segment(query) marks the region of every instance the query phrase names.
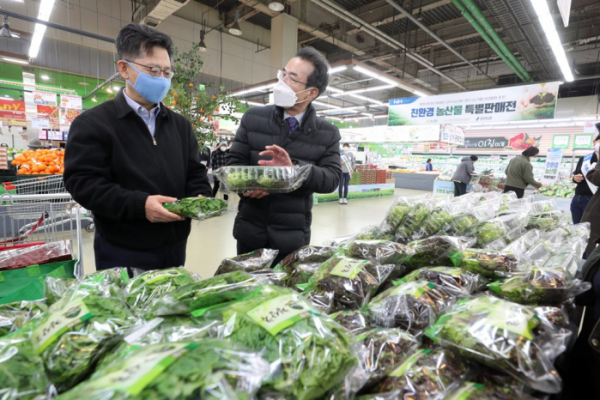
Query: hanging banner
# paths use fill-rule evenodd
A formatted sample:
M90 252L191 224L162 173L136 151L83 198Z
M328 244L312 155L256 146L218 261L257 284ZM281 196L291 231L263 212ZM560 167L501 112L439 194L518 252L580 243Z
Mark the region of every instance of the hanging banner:
M49 119L39 118L32 118L31 123L32 121L32 128L39 129L50 129L50 121Z
M57 96L55 93L36 91L33 92L34 100L34 104L41 105L46 105L50 106L57 107Z
M26 126L26 113L25 102L21 101L4 99L0 99L0 119L5 125L12 126Z
M553 138L552 147L555 148L568 149L570 144L570 135L554 135Z
M547 184L555 183L559 179L558 173L560 164L562 160L563 153L563 149L559 148L552 148L548 149L546 157L546 162L544 174L542 180L541 178L542 183Z
M70 109L81 110L83 109L82 104L82 98L79 96L65 95L61 95L61 108L66 109Z
M65 120L69 123L67 124L72 124L73 120L82 113L81 112L81 111L77 109L66 109L64 114Z
M50 128L54 129L58 129L59 123L59 108L55 106L45 105L37 105L37 119L44 119L49 120Z
M554 119L557 95L560 82L545 83L469 92L456 93L433 96L393 99L389 100L388 117L388 126L437 124L446 123L454 124L484 122L500 122L545 119Z
M526 133L521 133L510 138L503 137L471 138L465 138L464 146L459 146L459 148L491 149L520 150L524 150L533 146L539 147L541 138L541 136L536 138L530 136Z
M436 142L440 141L441 129L440 125L430 125L428 126L398 126L394 127L380 126L365 128L345 128L339 130L342 136L342 141L351 143L362 142Z

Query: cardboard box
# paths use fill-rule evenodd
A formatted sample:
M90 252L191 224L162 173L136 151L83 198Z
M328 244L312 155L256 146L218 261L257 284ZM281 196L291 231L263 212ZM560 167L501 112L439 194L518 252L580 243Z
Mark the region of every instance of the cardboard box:
M395 184L395 179L386 179L385 183L388 184Z

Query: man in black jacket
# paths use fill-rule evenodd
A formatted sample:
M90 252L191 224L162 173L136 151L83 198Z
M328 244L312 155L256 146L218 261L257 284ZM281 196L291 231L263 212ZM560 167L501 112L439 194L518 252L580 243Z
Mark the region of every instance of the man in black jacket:
M190 221L166 211L162 204L186 197L212 195L205 168L199 161L198 144L189 122L183 117L171 111L161 102L169 90L172 75L170 59L172 42L170 38L154 29L143 25L129 24L119 32L116 42L119 57L118 66L120 74L127 82L126 88L118 93L115 98L81 114L72 124L67 146L64 179L66 188L77 202L93 212L97 229L94 245L97 270L121 266L150 270L184 265L186 245L191 226Z
M233 233L237 241L237 253L242 254L261 248L279 249L279 253L274 265L290 253L310 242L312 215L313 193L331 193L339 186L341 167L339 143L341 137L337 127L317 117L311 102L326 90L328 83L328 64L325 58L313 48L307 47L300 50L278 74L279 81L274 90L274 106L255 107L246 112L243 117L228 158L228 165L300 166L308 164L312 165L310 176L300 189L288 194L269 194L263 191L255 191L244 193L241 199Z

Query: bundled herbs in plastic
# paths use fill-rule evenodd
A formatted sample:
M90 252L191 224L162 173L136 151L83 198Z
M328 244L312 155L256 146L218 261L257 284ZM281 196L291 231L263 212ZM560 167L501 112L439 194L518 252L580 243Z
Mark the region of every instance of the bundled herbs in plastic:
M183 286L199 281L201 277L188 271L182 267L161 270L145 272L131 280L126 287L126 300L131 307L141 309L145 308L155 299L159 299L169 292Z
M450 255L472 246L475 242L473 238L463 237L439 236L435 236L429 238L411 242L409 246L412 252L407 262L410 269L414 269L426 266L445 265L451 265Z
M297 286L307 283L322 264L335 254L337 248L333 247L309 246L302 247L286 256L280 263L275 266L275 270L287 273L287 277L283 281L284 285L291 288L300 290Z
M400 280L394 282L394 284L399 285L406 282L422 281L426 281L442 287L448 291L463 297L471 295L479 288L480 282L479 275L459 268L445 267L427 267L414 271Z
M217 198L197 197L190 197L181 199L173 203L164 203L163 206L167 211L183 217L198 220L204 220L206 219L220 216L229 211L234 211L236 207L230 207L228 202Z
M509 277L516 272L523 271L518 258L510 252L499 252L491 250L481 249L468 249L452 254L450 257L455 266L491 279L501 279Z
M268 249L259 249L248 253L224 259L219 266L215 274L216 275L238 271L251 272L260 270L270 268L272 264L279 252L278 250Z
M371 327L368 320L363 313L359 310L346 310L344 311L339 311L329 315L332 319L343 327L344 327L347 333L353 335L361 334L366 331L371 329Z
M214 172L215 177L222 182L224 193L241 193L245 191L256 190L262 190L272 193L288 193L299 189L306 180L310 177L312 170L310 164L298 167L287 167L279 166L275 167L259 166L231 166L223 167Z
M37 300L35 301L24 301L0 305L0 337L16 331L33 318L48 310L48 307L43 300Z

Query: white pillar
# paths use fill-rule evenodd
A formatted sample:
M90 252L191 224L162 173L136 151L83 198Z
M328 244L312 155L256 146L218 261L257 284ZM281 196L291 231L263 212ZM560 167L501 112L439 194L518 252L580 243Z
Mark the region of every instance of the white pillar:
M271 74L274 79L278 70L284 67L287 63L296 53L298 44L298 20L284 12L271 20L271 46L270 50L271 56Z

